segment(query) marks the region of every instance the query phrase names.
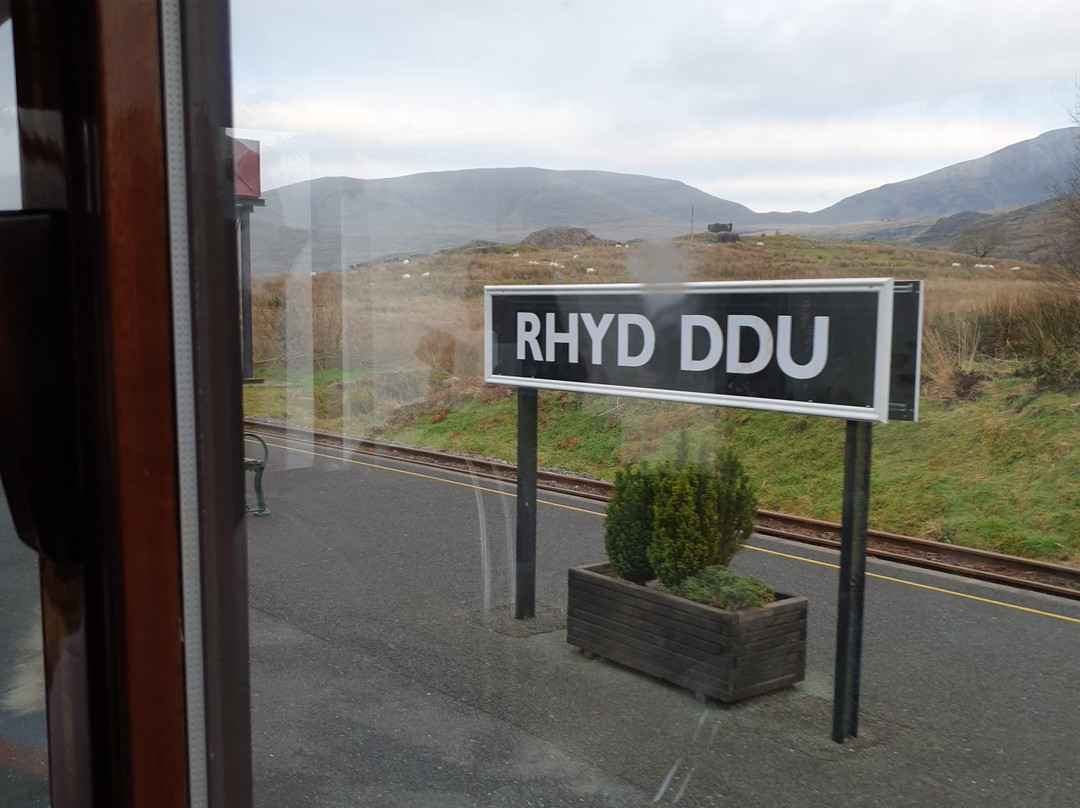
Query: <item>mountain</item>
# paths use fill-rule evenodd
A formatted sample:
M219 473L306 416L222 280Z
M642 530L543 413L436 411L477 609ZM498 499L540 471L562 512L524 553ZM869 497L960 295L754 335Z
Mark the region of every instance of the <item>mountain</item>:
M356 264L389 254L424 252L451 247L477 239L507 243L519 241L531 232L553 226L580 227L612 240L670 238L690 231L692 207L700 230L708 223L752 220L756 215L748 207L718 198L674 180L597 171L557 171L534 168L499 168L426 173L387 179L322 178L265 192L266 206L252 214L253 272L276 272L309 266L316 269Z
M1057 130L921 176L859 193L815 213L756 213L743 205L710 195L676 180L598 171L559 171L536 168L476 169L428 173L374 180L330 176L265 192L266 205L252 215L252 266L255 273L328 269L363 263L384 256L429 252L480 240L515 244L531 232L554 226L583 228L607 240L665 239L691 232L691 209L698 232L712 222L729 222L743 232L783 227L786 231L853 237L917 238L939 219L961 213L999 211L1047 201L1054 178L1077 148L1078 127Z
M1048 199L1057 174L1076 149L1077 127L1050 131L1032 139L1013 144L983 157L955 164L913 179L889 184L848 197L806 218L806 223L821 224L900 220L935 216L939 217L967 211L986 211L1034 204Z

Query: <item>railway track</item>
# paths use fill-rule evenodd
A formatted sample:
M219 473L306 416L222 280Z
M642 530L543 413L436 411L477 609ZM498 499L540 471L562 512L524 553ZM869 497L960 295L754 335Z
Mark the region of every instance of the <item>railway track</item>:
M872 530L867 533L867 552L869 556L996 583L1080 600L1080 569L1072 567ZM337 450L459 471L483 478L511 482L517 478L515 465L490 459L464 456L389 443L297 429L256 421L244 421L245 430L271 437L286 437ZM835 523L760 510L754 524L757 533L812 545L839 548L841 526ZM587 476L539 468L537 488L605 501L611 496L611 482Z

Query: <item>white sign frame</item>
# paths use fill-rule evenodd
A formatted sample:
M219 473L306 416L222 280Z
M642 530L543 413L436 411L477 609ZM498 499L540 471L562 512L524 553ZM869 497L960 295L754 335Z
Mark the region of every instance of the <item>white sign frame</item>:
M695 404L705 404L839 418L855 421L887 423L889 419L889 395L893 309L893 278L860 278L856 279L823 279L768 281L705 282L674 284L601 284L501 285L485 287L484 308L485 337L484 380L489 383L521 387L635 397ZM682 391L621 385L545 379L494 373L496 335L493 330L493 308L495 298L506 295L523 296L559 296L680 294L697 295L718 292L729 294L770 294L840 292L871 292L877 294L877 311L874 355L875 367L866 369L874 374L871 406L852 406L829 403Z

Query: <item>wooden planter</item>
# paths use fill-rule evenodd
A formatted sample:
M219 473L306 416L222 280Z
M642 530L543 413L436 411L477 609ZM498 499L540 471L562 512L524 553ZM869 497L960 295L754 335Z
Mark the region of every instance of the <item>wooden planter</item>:
M730 612L616 578L607 563L570 568L567 628L567 641L587 652L677 685L703 698L732 702L786 687L802 680L805 676L807 599L778 594L773 604Z

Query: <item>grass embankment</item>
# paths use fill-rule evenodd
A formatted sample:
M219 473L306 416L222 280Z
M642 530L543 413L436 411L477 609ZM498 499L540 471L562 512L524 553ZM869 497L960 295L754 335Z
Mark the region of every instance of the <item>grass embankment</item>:
M427 283L403 283L398 266L372 267L303 281L264 280L256 295L256 328L262 316L262 365L259 371L270 384L245 388L246 413L329 430L509 460L516 456L515 391L479 382L479 293L485 283L550 282L552 260L568 275L592 265L598 272L565 280L607 282L640 279L662 266L686 279L891 276L926 280L922 402L919 423L892 423L875 428L870 524L875 528L1016 554L1074 562L1080 559L1080 338L1080 311L1073 302L1046 300L1037 269L976 271L963 256L876 244L818 243L783 237L765 239L765 249L746 245L669 247L660 252L605 246L473 256L430 256L411 260L412 279L429 270ZM683 426L698 438L714 437L736 448L758 488L760 507L838 521L842 494L844 424L833 419L543 391L540 395L540 465L610 478L616 465L670 452Z

